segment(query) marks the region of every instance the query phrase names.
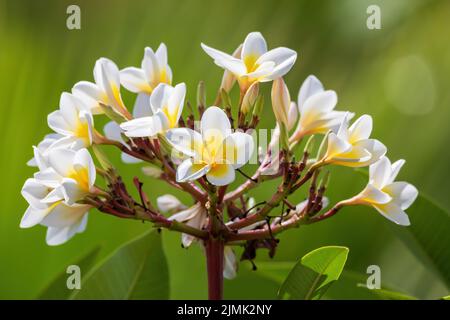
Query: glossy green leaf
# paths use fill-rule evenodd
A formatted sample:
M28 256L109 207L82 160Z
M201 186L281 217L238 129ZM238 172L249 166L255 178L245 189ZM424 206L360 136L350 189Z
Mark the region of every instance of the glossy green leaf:
M393 225L391 227L395 233L422 262L436 272L448 287L450 286L450 252L449 248L450 244L450 214L442 209L422 195L419 196L411 208L407 210L412 225L405 228Z
M67 299L75 291L67 289L67 280L69 275L67 274L66 270L65 270L49 283L43 291L39 294L38 299L47 300L57 300ZM90 270L94 263L100 250L100 247L95 247L86 254L71 265L78 265L81 271L81 275L86 274Z
M165 255L162 248L161 235L154 230L151 230L122 246L114 252L104 261L92 269L91 271L82 282L80 290L70 298L74 299L169 299L169 273Z
M320 299L327 289L334 281L338 280L346 262L349 250L349 248L337 246L328 246L314 250L303 256L291 271L281 287L278 296L280 298L284 298L287 296L291 299L303 299L307 300L316 299Z

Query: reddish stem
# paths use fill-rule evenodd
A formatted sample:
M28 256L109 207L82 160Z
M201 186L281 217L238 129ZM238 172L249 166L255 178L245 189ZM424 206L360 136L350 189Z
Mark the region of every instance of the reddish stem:
M219 300L223 299L223 271L224 249L224 242L218 239L210 238L205 242L206 250L207 269L208 279L208 300Z

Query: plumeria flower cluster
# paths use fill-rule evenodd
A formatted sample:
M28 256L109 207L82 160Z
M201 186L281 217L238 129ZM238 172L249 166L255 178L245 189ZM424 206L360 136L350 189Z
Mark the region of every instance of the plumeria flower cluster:
M202 48L224 72L213 103L207 103L205 83L200 82L197 88L197 108L187 108L187 85L183 82L174 82L166 46L162 43L156 51L146 47L140 67L127 67L121 70L109 59L101 58L94 64L94 82L84 81L76 83L70 91L62 93L58 109L48 116L48 125L53 131L34 147L34 157L27 163L39 170L23 185L22 194L29 205L20 224L24 229L39 224L47 227L47 244L52 245L62 244L86 228L88 212L93 209L116 217L149 221L155 227L180 232L183 246L200 245L205 252L210 285L210 298L221 298L221 278L233 278L236 274L239 259L234 248L243 247L240 260L255 260L257 249L266 248L272 258L278 245L277 234L295 226L311 224L332 217L345 206L362 205L371 207L398 225L408 225L410 221L405 211L414 201L419 191L411 184L394 181L405 161L400 159L392 164L386 156L387 148L382 142L371 137L373 123L370 115L362 115L352 122L356 114L337 108L338 97L335 91L326 89L316 76L308 76L299 89L297 100L293 101L283 77L293 68L298 56L294 50L282 47L270 49L260 32L251 32L231 55L202 44ZM145 179L157 179L190 196L192 203L182 202L170 194L151 199L144 190L143 178L133 177L131 186L137 189L138 198L129 194L130 184L109 161L103 149L109 147L118 148L124 163L140 163ZM331 201L325 196L330 174L326 166L343 166L352 168L369 167L368 185L357 195L330 205ZM257 128L264 110L265 90L269 92L275 125L268 146L257 145ZM260 202L248 196L249 192L269 180L280 180L271 197ZM128 108L120 93L125 89L135 94L132 110ZM301 186L308 192L299 204L291 203L290 197L300 193ZM93 126L99 116L110 120L102 130ZM231 93L237 82L239 101L233 101ZM252 163L257 165L253 174L244 173ZM319 148L314 148L314 140L321 138ZM279 214L269 214L277 209Z

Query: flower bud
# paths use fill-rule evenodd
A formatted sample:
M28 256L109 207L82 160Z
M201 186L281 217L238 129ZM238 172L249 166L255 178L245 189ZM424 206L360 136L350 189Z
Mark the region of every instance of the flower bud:
M251 85L249 89L246 92L243 98L243 101L241 107L241 111L244 115L250 112L252 108L255 104L258 97L259 91L259 83L255 82L255 83Z
M150 166L148 166L142 168L142 172L146 175L153 178L160 178L163 173L163 171L158 168Z
M295 102L291 102L289 107L288 116L288 124L287 129L290 131L295 125L299 114L297 105Z
M170 194L166 194L157 198L157 208L163 212L167 212L178 211L186 209L186 206L179 201L176 197Z
M271 94L272 102L272 107L276 118L278 123L283 124L286 129L288 125L288 115L290 103L291 101L288 89L283 79L279 78L273 81Z
M200 81L197 88L197 105L199 109L204 109L206 105L206 96L205 85L204 81Z

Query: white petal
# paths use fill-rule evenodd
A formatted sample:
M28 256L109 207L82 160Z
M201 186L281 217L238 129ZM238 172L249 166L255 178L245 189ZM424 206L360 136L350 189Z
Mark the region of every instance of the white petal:
M79 171L80 170L87 170L88 179L89 187L91 187L94 185L96 177L96 168L92 158L90 154L87 150L88 149L82 149L76 152L73 162L73 166L75 170Z
M396 178L403 165L405 164L405 160L401 159L393 163L391 167L391 175L388 180L387 183L393 183Z
M203 114L201 120L201 131L204 141L208 141L212 138L217 138L220 134L223 139L217 142L223 142L221 141L231 134L231 125L227 115L223 110L214 106L210 106Z
M395 203L399 205L402 210L405 210L410 207L417 197L418 195L418 190L412 185L406 182L394 182L383 189L393 197Z
M48 209L35 209L30 206L29 206L23 216L20 223L20 228L29 228L34 226L40 223L45 217L48 213Z
M183 109L185 96L186 94L186 87L185 83L181 83L177 85L176 85L173 91L168 100L168 110L172 127L175 127L177 124Z
M223 59L223 58L215 60L214 61L218 66L223 68L229 71L235 75L239 77L246 74L247 70L245 64L240 60L232 57L229 59Z
M378 188L380 189L384 187L388 182L389 184L388 179L390 178L391 174L391 164L388 158L383 156L380 160L373 164L369 167L369 178L372 184Z
M76 204L69 206L62 202L61 203L53 207L46 217L42 220L41 224L48 227L54 227L61 228L76 225L80 223L83 217L89 210L92 206L81 204Z
M165 44L163 43L161 43L158 48L155 54L157 60L160 67L166 66L168 62L167 53L167 48Z
M382 205L374 206L383 216L390 220L399 225L405 226L409 226L410 225L410 221L408 216L399 206L392 202L385 205Z
M81 81L76 83L72 89L72 93L83 101L83 104L89 108L93 114L99 114L103 113L102 109L99 106L98 101L103 100L101 99L102 93L100 89L99 89L97 85L91 82L85 81Z
M71 239L75 234L79 233L84 232L87 222L87 214L74 224L70 226L66 227L49 227L47 231L46 237L46 241L48 245L53 246L59 245L64 243Z
M46 205L41 204L41 200L47 196L49 192L49 188L35 179L29 177L25 182L22 188L21 193L22 195L29 204L35 208L46 208Z
M46 205L53 204L59 201L64 199L64 195L63 188L60 186L58 186L58 187L49 192L41 201L41 203L46 204Z
M235 179L235 170L233 166L229 164L217 164L213 167L212 167L206 175L207 180L212 184L218 186L222 186L227 185L234 181Z
M204 51L212 58L215 60L228 60L237 59L232 56L228 54L218 50L210 47L202 43L201 42L201 46Z
M57 173L53 168L50 167L42 171L40 171L34 174L34 178L40 183L44 185L49 188L55 188L59 185L62 178L62 176Z
M275 66L272 72L269 76L266 77L266 80L274 80L287 74L291 69L296 61L297 56L295 53L295 56L293 56L281 63Z
M73 160L75 156L76 152L72 150L62 149L56 149L50 151L49 156L49 164L60 176L65 177L69 175L73 169Z
M201 213L201 210L205 210L204 209L198 201L196 204L189 208L183 210L173 215L172 215L167 219L171 220L175 220L180 222L184 222L193 218Z
M160 83L154 90L150 98L150 103L153 113L155 113L161 110L165 107L167 106L170 97L173 93L175 89L171 86L164 83Z
M145 93L139 93L136 98L133 111L133 117L135 118L139 118L148 116L152 116L153 114L150 104L150 95L149 95Z
M366 140L361 140L354 144L354 148L359 147L366 149L371 155L370 159L359 164L359 166L368 166L377 161L386 154L387 150L386 146L379 141L374 139L368 139Z
M303 105L302 111L302 115L307 116L313 116L316 114L327 113L332 111L335 107L337 103L337 96L335 92L331 90L326 90L328 91L319 92L311 96L307 99Z
M237 270L238 266L238 262L236 258L236 256L232 248L228 246L227 245L224 249L224 265L223 274L224 278L228 279L232 279L236 277Z
M196 159L201 159L202 155L203 140L201 134L189 128L177 128L169 130L166 134L166 137L176 150L188 156L192 157Z
M146 92L146 93L150 92L151 88L145 75L143 70L138 68L133 67L129 67L120 71L120 83L128 90L132 92L137 93Z
M174 196L170 194L166 194L157 198L157 208L163 212L167 212L175 210L179 210L185 208L185 206Z
M369 138L372 131L372 117L368 115L364 115L359 118L350 126L349 131L349 138L351 143L355 143L357 141L367 139Z
M61 183L63 190L65 201L68 205L72 205L86 196L86 191L82 189L78 182L76 180L68 178L64 178Z
M340 154L348 151L351 150L352 146L346 141L340 138L335 134L332 131L328 136L328 143L327 154L326 152L327 157L333 157Z
M392 200L392 198L388 193L384 192L371 184L368 184L366 187L357 197L359 197L362 201L370 203L381 204L385 204Z
M178 166L176 174L176 178L177 182L181 182L192 181L197 179L205 175L210 169L211 168L207 165L193 164L192 160L190 159L186 159Z
M97 60L100 67L99 72L100 70L100 77L94 75L96 82L102 84L103 88L109 95L113 96L113 92L109 92L114 85L116 88L120 88L120 75L119 70L116 64L112 60L105 58L101 58Z
M305 80L300 88L298 95L298 100L297 100L300 113L302 112L302 109L304 104L308 98L316 94L317 93L324 91L323 85L322 84L318 78L313 75L309 75Z
M112 121L110 121L105 125L103 130L106 137L111 140L117 141L128 147L128 146L125 142L122 137L122 131L120 127L116 122Z
M225 161L221 161L224 163L232 164L235 169L239 168L246 164L252 156L254 149L254 142L252 136L248 134L241 132L235 132L227 137L224 142L223 147L223 156Z
M135 119L125 122L120 125L121 129L125 131L125 134L129 137L152 137L159 133L164 131L169 127L167 118L163 112L159 111L154 115L150 117L146 117Z
M250 32L244 41L242 51L241 57L244 62L246 58L250 58L254 60L254 62L262 55L267 52L267 46L266 42L261 33L257 32Z
M47 119L48 125L51 129L60 134L65 136L72 135L72 128L71 128L69 123L67 123L62 114L60 110L56 110L48 115Z

